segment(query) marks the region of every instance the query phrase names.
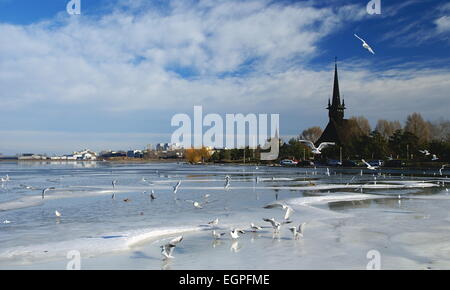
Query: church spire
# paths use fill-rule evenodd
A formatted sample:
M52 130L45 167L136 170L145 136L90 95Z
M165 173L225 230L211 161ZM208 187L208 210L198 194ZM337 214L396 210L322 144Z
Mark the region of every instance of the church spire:
M337 58L336 56L335 61L334 82L333 87L332 104L328 106L329 114L330 119L332 119L339 122L339 121L343 120L345 107L344 103L341 103L340 97L339 84L337 66Z

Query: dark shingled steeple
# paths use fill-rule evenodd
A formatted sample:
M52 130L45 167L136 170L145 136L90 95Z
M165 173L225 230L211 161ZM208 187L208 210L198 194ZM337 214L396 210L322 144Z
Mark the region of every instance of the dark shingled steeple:
M337 66L337 61L335 58L335 64L334 81L333 90L332 101L331 105L329 104L327 108L329 111L329 118L335 120L333 121L339 122L343 120L345 107L344 103L341 103L340 96L339 84Z
M344 145L349 143L356 136L361 134L361 131L355 121L351 120L344 119L344 110L346 109L345 105L344 100L341 101L340 96L338 75L337 66L337 60L335 60L334 82L333 87L333 93L331 101L328 98L329 121L327 126L319 139L316 143L317 145L323 142L334 142L340 145Z

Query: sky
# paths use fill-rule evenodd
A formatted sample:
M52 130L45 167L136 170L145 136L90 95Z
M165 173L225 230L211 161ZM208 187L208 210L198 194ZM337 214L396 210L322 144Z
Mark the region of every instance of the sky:
M280 114L280 134L285 137L297 135L310 126L325 127L328 121L326 105L332 94L334 59L338 59L340 90L347 106L346 117L366 116L374 127L378 119L398 120L402 122L413 112L420 112L424 118L431 121L447 117L450 106L450 3L446 1L419 0L397 1L381 0L381 14L369 14L366 9L368 0L271 1L267 0L81 0L81 15L69 15L66 10L67 0L0 0L0 153L13 154L27 152L61 154L88 148L98 151L105 149L120 150L136 149L160 142L170 142L170 137L176 128L171 126L171 118L178 113L193 115L193 106L203 106L203 114ZM354 33L363 38L376 51L374 56L364 48Z

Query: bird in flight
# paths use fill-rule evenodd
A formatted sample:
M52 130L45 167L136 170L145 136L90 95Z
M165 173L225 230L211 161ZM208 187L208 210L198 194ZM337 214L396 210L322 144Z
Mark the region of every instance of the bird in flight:
M174 258L172 255L173 251L177 244L178 244L183 240L183 236L180 236L173 239L166 244L161 246L162 252L161 250L161 254L164 256L164 260L172 258Z
M314 144L314 143L308 140L299 140L299 142L303 143L310 147L312 149L312 153L317 155L321 154L321 150L322 150L326 147L331 146L336 144L333 142L322 142L317 148Z
M280 203L272 203L274 204L270 204L263 207L267 209L276 208L281 208L286 211L285 212L284 220L289 220L290 216L293 214L294 210L293 208L287 205Z
M371 170L375 170L379 167L377 166L373 166L368 163L363 159L361 160L367 167L367 169Z
M303 237L304 228L306 224L307 223L303 223L299 225L297 229L297 227L290 227L289 230L293 233L294 239L299 239L299 237Z
M375 54L375 53L372 48L368 45L366 41L359 37L358 35L354 34L354 36L363 42L362 47L366 49L373 54Z
M56 188L54 187L48 187L50 188L46 188L42 190L42 199L46 198L45 197L45 193L50 190L54 190Z

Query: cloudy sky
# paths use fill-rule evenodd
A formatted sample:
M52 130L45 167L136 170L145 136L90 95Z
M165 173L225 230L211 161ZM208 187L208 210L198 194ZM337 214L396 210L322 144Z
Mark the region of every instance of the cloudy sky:
M177 113L192 114L194 105L202 105L204 113L253 113L280 114L280 129L283 136L297 135L305 128L317 125L324 128L329 120L325 108L332 91L334 56L338 57L341 91L347 106L346 117L365 115L374 126L379 118L403 121L411 112L420 112L428 120L447 118L450 105L450 4L446 1L393 1L381 0L381 15L369 15L366 10L367 0L313 0L309 1L229 0L81 0L81 15L69 15L66 11L67 0L0 0L0 152L6 154L24 152L65 153L84 148L96 150L143 148L147 143L170 142L172 116ZM354 32L365 39L377 53L372 55L362 47Z

